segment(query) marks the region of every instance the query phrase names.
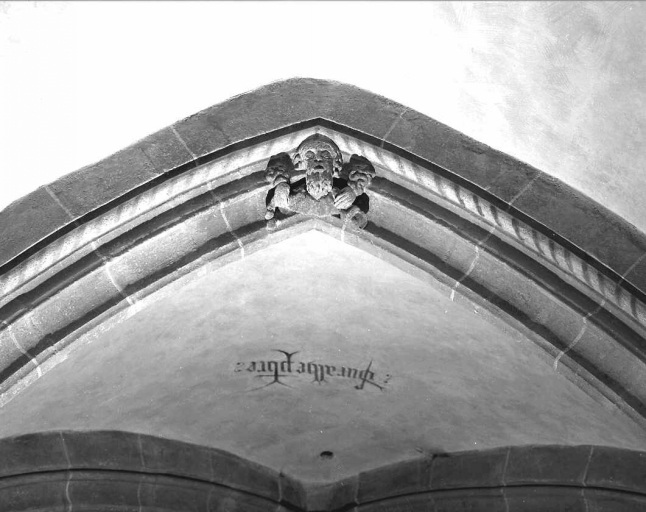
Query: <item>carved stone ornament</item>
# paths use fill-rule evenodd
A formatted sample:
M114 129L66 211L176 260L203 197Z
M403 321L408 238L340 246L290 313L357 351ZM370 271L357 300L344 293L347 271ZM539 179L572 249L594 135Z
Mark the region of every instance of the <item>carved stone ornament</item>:
M374 167L365 157L353 154L348 162L344 164L342 154L337 145L328 137L319 134L315 134L304 139L298 147L293 159L286 153L277 154L270 158L265 171L265 178L272 187L267 196L267 209L265 217L269 228L275 227L278 214L286 215L297 213L320 218L332 216L340 218L344 223L360 229L364 228L368 221L369 198L365 193L376 173Z

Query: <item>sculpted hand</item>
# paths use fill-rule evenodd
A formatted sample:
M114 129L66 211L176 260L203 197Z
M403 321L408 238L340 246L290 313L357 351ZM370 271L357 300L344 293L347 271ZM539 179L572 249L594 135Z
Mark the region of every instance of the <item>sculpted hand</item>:
M340 210L345 210L351 206L356 198L357 197L354 191L349 187L345 187L335 198L334 203L336 208Z
M274 191L274 195L270 202L267 206L267 210L265 215L265 219L268 220L273 219L277 207L287 208L288 204L290 191L290 188L288 184L283 181L276 186Z
M286 208L288 205L288 200L290 193L290 186L286 183L279 183L275 189L273 201L276 207L281 207Z

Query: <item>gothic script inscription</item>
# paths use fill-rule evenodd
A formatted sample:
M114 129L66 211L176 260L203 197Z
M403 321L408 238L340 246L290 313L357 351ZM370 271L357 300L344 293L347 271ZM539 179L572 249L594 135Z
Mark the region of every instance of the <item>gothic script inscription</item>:
M234 370L235 374L243 372L263 382L258 386L250 390L262 389L274 385L293 387L289 383L296 382L289 379L306 379L311 383L320 385L333 382L345 384L349 382L355 390L373 389L385 391L388 383L391 378L391 374L384 374L383 378L377 375L372 361L359 368L346 365L333 365L316 362L298 360L296 356L300 352L290 352L279 349L272 350L282 355L276 359L241 362L237 362Z

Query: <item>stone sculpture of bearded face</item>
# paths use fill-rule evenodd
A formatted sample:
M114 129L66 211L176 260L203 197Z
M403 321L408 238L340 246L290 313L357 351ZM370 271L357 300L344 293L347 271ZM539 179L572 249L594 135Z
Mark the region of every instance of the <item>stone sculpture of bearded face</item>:
M271 157L267 165L265 172L265 177L266 181L274 186L280 183L289 183L290 179L290 175L294 167L291 159L288 154L283 152L283 153L278 154Z
M332 191L333 183L333 178L337 176L342 164L342 156L340 150L332 140L319 134L315 134L304 140L300 145L294 158L294 162L297 169L306 171L306 187L307 191L316 201L328 195Z

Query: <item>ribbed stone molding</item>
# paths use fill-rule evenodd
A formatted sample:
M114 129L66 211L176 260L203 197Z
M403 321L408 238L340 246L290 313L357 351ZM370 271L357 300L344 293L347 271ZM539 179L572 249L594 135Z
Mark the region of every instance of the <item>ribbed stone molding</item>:
M379 168L379 176L408 188L413 187L420 194L445 201L483 222L490 232L502 233L547 264L556 268L598 295L601 305L611 304L641 325L646 325L646 304L632 290L624 276L615 276L599 265L595 267L589 256L574 248L570 249L529 224L508 212L512 203L496 205L483 197L487 195L483 190L478 194L459 184L457 179L445 178L438 169L425 168L394 153L338 131L321 126L297 131L270 140L263 144L234 152L198 168L162 182L147 194L141 194L86 222L72 232L64 234L38 252L38 257L24 261L0 275L0 303L4 303L18 291L22 290L46 271L79 253L127 224L148 217L157 210L189 199L205 191L255 173L272 155L285 151L292 151L300 141L314 133L320 133L334 139L347 157L354 153L364 155ZM69 212L70 222L75 217ZM634 262L626 273L636 266Z
M288 80L242 95L176 124L99 163L69 175L15 203L0 214L1 259L0 278L0 404L6 402L64 358L81 334L98 333L201 274L307 229L317 229L367 251L442 287L452 300L474 301L488 311L491 320L520 331L542 347L551 365L591 393L618 406L637 421L646 424L646 294L646 269L643 265L646 243L643 236L611 213L544 174L388 100L350 86L315 80ZM270 155L294 149L301 140L316 132L334 139L346 157L355 152L374 162L378 173L371 189L370 223L363 232L349 232L336 220L323 221L297 216L284 221L275 232L267 232L263 218L267 186L261 173Z
M304 511L442 510L482 512L496 510L530 511L571 510L637 511L646 506L646 453L598 446L516 446L489 450L425 455L417 459L376 468L339 481L303 482L296 477L275 471L221 450L139 434L116 431L58 431L32 434L0 440L0 509L4 512L123 510L210 512L223 510Z
M538 170L491 148L404 106L356 87L331 81L308 79L292 79L271 84L214 106L158 132L111 157L66 176L10 205L0 217L0 231L5 241L0 248L0 264L7 268L18 256L28 254L50 241L61 229L70 228L70 216L79 223L116 200L168 176L211 160L214 156L261 142L266 135L271 138L298 125L307 126L327 121L376 145L436 166L463 183L484 191L544 226L553 233L572 243L642 291L646 290L646 240L643 234L617 216L566 185Z

